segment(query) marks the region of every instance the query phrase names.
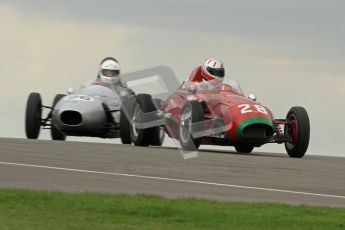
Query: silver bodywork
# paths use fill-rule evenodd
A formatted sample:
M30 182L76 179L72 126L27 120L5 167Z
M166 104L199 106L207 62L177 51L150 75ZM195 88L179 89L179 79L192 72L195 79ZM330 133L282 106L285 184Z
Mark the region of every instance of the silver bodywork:
M84 87L75 93L64 97L53 107L51 122L55 127L68 136L88 136L108 138L114 138L119 137L119 122L121 103L121 98L130 94L130 89L120 86L115 86L96 84L92 84Z

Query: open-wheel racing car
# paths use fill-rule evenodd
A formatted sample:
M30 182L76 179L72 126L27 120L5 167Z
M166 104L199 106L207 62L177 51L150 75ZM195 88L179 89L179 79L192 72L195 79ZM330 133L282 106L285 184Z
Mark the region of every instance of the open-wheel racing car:
M123 144L130 144L131 142L128 119L121 118L126 114L121 112L121 106L123 98L130 97L135 97L134 93L128 88L123 88L115 92L112 88L101 84L91 84L82 88L78 91L69 95L59 94L56 95L51 106L46 106L42 105L41 94L34 92L29 95L26 108L26 136L30 139L37 139L39 135L41 127L51 130L51 136L53 140L65 140L67 136L84 136L106 138L121 138Z
M298 106L292 107L288 112L285 119L275 119L272 113L267 107L262 105L256 101L256 97L252 95L245 97L240 87L236 81L229 80L224 83L220 84L210 81L192 85L184 83L180 85L178 89L162 102L155 102L149 95L141 96L141 101L135 106L136 108L132 114L133 120L131 130L136 130L135 132L148 133L141 139L147 139L151 138L158 139L157 132L152 136L152 130L160 127L164 129L168 136L178 140L183 149L189 151L194 151L198 149L200 145L211 145L234 146L237 152L244 153L251 153L255 146L256 148L268 143L284 143L287 152L290 157L299 158L304 156L309 144L310 128L309 118L305 108ZM140 138L134 139L134 143L140 144Z

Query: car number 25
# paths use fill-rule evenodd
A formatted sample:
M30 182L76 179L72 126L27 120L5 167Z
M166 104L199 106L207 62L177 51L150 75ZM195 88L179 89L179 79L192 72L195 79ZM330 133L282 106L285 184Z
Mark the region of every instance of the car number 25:
M265 107L264 107L260 105L252 105L246 104L242 104L237 106L240 108L242 108L241 111L242 114L253 112L259 112L264 114L268 114L268 113Z

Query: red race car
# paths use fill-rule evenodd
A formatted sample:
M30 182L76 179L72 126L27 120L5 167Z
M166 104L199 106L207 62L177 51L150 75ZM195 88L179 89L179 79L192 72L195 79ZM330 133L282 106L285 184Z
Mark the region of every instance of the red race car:
M160 125L170 137L178 140L184 150L190 151L194 151L198 149L200 145L209 145L234 146L237 152L246 153L250 153L254 147L259 147L268 143L285 143L286 150L290 157L300 158L304 156L309 144L310 128L309 118L306 110L302 107L297 106L291 108L287 114L286 119L275 119L271 111L266 107L257 102L255 95L250 95L247 99L236 81L226 81L220 84L210 81L194 84L190 84L182 83L179 88L164 101L160 103L154 100L150 104L148 95L138 95L143 99L138 101L137 109L134 109L133 120L149 121L153 116L153 105L155 102L156 111L164 119L156 119ZM142 129L137 127L132 127L135 132L147 138L151 138L160 139L151 134L153 129L158 127ZM138 118L138 106L146 112L146 117L141 113L141 118ZM135 136L133 142L139 145L144 145L139 141L135 142ZM285 126L283 131L281 126Z

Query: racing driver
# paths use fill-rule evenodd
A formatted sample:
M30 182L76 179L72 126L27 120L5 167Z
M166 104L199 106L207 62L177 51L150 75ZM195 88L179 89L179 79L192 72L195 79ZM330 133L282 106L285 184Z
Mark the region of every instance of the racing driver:
M213 58L209 58L204 61L203 65L199 66L192 71L188 77L186 81L186 85L188 85L188 86L204 82L209 82L213 84L222 84L224 79L225 71L223 64L220 60Z
M134 93L125 83L121 82L120 75L120 66L118 62L115 58L111 57L106 57L101 61L98 74L96 80L90 85L102 85L110 88L111 89L119 96L120 100L125 97L129 95L134 95ZM121 112L117 111L112 113L112 115L114 119L114 121L118 123L120 118L120 113ZM110 102L104 102L107 104Z

